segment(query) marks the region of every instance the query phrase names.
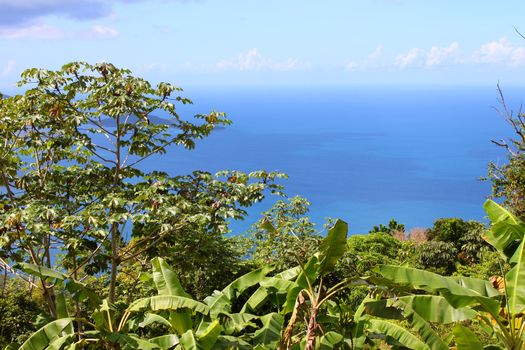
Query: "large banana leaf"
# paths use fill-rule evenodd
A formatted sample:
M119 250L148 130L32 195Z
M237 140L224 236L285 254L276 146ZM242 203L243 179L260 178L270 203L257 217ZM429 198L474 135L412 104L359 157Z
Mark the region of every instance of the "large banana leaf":
M383 318L394 319L400 319L404 317L402 310L407 307L415 311L426 321L444 324L472 319L476 317L477 313L469 307L457 308L452 307L444 297L435 295L411 295L409 296L399 297L374 301L369 302L365 304L366 312L371 315Z
M470 278L462 278L462 285L455 279L451 277L444 277L428 271L411 268L403 266L381 265L374 269L387 279L395 283L430 292L439 292L454 308L459 308L476 304L480 305L488 312L497 315L499 311L499 300L495 297L500 294L486 281ZM468 284L470 288L464 287Z
M177 275L165 261L165 260L159 257L157 257L151 260L152 266L152 271L153 279L159 295L167 295L180 296L188 298L192 297L185 291L180 283L179 279Z
M46 348L51 342L67 334L68 333L64 334L70 327L75 318L65 318L53 321L47 324L34 333L21 345L20 350L42 350Z
M267 274L274 270L275 266L268 265L260 268L256 270L250 272L240 277L235 280L222 290L223 294L230 300L233 301L248 288L253 286L257 284L265 278Z
M216 320L210 323L208 322L202 322L199 327L196 333L198 340L198 344L200 349L207 350L211 350L214 346L222 330L222 328L218 320Z
M227 314L227 319L222 323L223 329L225 334L233 334L241 331L247 327L257 328L258 326L252 321L258 318L257 316L251 314L245 313L238 313L234 314Z
M308 289L310 285L314 285L314 283L319 275L320 269L319 258L319 254L314 254L307 262L298 276L295 282L295 286L288 290L286 297L286 301L283 306L282 313L287 314L293 311L295 304L297 298L300 292L304 289Z
M255 332L253 336L253 340L254 344L270 344L276 342L280 339L281 333L282 328L284 323L284 316L280 314L276 313L271 313L260 317L263 327L259 329Z
M173 334L169 334L161 336L160 336L148 339L149 342L156 345L162 349L170 349L179 344L179 338L177 335Z
M161 295L157 296L149 297L139 299L130 304L127 310L128 312L147 311L176 310L178 310L186 308L198 313L205 314L209 313L209 307L202 303L189 298L177 296L165 295Z
M484 205L484 208L491 221L491 229L485 232L484 239L500 252L510 258L517 241L522 240L525 232L525 226L513 215L507 210L492 200L487 200Z
M410 325L421 337L426 344L433 350L448 350L448 346L439 336L434 330L428 322L415 311L408 306L404 304L403 312Z
M210 309L210 315L213 320L221 313L227 313L231 312L231 302L229 298L222 292L215 290L213 294L209 296L204 299L204 303L208 305Z
M257 310L265 304L268 299L270 293L267 288L261 286L251 295L243 306L240 312L253 312ZM301 272L301 267L298 266L293 268L286 270L274 276L273 278L279 278L285 280L292 280L296 278Z
M333 227L330 228L326 237L322 241L320 247L320 274L323 275L332 271L338 261L347 249L347 238L348 224L341 220L337 220Z
M191 299L191 297L183 288L177 275L165 261L165 260L159 257L157 257L151 260L153 279L159 295L178 296ZM180 310L170 310L169 319L171 326L180 336L192 327L191 311L182 309Z
M340 344L344 339L344 337L340 334L333 331L329 331L322 336L319 341L319 350L325 350L336 349L338 344Z
M368 322L368 332L383 334L391 337L400 343L404 346L410 349L419 350L428 350L432 349L421 340L406 329L392 322L384 320L376 319L369 319Z
M505 277L505 281L508 306L511 314L519 314L525 310L525 240L522 240L518 248L515 252L510 261L512 267Z
M482 350L484 349L483 345L476 335L468 328L464 326L458 324L453 327L454 341L455 339L457 350Z

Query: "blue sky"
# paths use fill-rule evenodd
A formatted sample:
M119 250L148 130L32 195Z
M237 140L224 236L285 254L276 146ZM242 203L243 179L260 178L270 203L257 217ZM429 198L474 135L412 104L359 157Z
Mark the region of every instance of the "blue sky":
M21 71L29 67L56 68L71 60L106 61L131 69L137 74L154 81L165 80L181 85L389 85L404 84L445 85L493 85L499 81L505 85L521 85L525 80L525 40L514 31L515 26L525 34L525 1L415 0L327 0L323 1L303 0L119 0L0 0L0 89L11 90Z

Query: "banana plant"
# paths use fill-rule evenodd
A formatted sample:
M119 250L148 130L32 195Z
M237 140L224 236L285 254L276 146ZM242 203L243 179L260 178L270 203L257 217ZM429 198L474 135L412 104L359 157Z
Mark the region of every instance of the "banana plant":
M380 266L376 269L384 278L382 283L394 288L402 296L367 304L368 312L374 315L385 315L387 311L397 310L407 319L415 317L424 328L420 328L412 324L424 339L433 342L431 348L446 349L446 344L439 343L424 324L430 322L446 323L470 319L475 319L480 322L483 330L497 339L498 344L489 345L491 349L525 350L525 325L523 318L525 307L525 225L508 211L493 201L489 200L483 205L491 222L491 228L485 232L483 238L496 249L511 266L510 270L502 277L493 280L500 280L498 291L491 282L467 277L444 277L427 271L401 266ZM453 329L453 338L458 350L483 349L482 341L470 330L461 324L456 324ZM406 293L407 287L432 294L418 295ZM379 303L383 303L383 307L378 307Z
M152 275L158 294L151 297L141 298L132 302L123 312L119 312L107 299L102 301L88 319L71 317L65 312L62 317L49 323L33 334L20 348L26 350L93 348L120 349L171 349L200 350L223 349L251 349L257 344L264 346L274 343L278 340L284 319L282 315L275 313L259 316L241 312L236 313L232 311L234 302L248 289L262 281L273 268L269 266L253 271L235 280L221 291L216 291L202 302L194 300L183 288L176 274L162 258L153 258L152 263ZM38 273L56 281L65 277L56 271L39 269ZM164 335L153 337L144 336L148 330L163 329ZM84 332L74 332L73 323L82 324ZM33 266L23 266L30 273Z

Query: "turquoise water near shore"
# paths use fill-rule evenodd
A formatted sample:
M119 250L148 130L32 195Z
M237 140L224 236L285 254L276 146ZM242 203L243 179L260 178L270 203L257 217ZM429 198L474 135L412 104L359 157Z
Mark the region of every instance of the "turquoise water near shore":
M250 171L261 169L283 171L291 177L284 182L288 196L301 195L312 201L311 216L321 227L325 217L341 218L350 223L350 233L367 232L371 227L394 218L408 227L429 227L439 217L460 217L467 219L483 220L482 204L490 192L490 183L479 181L480 177L486 175L488 161L505 162L505 154L489 141L512 135L511 130L493 108L499 106L496 86L481 87L194 87L185 90L184 95L193 99L194 105L180 108L180 114L204 113L210 110L224 111L233 122L232 126L217 131L208 138L198 143L195 151L175 150L163 156L148 160L146 167L164 168L173 174L184 174L196 169L214 172L224 169ZM258 218L259 213L270 206L278 198L270 198L252 208L246 221L232 224L233 234L240 233ZM514 88L505 92L509 106L519 107L521 102L520 89Z

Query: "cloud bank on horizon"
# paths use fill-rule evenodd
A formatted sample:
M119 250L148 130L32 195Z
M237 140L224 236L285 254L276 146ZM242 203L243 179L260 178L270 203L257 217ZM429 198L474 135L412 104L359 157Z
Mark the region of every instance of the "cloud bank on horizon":
M516 77L516 73L525 72L525 43L521 44L519 35L513 32L512 25L519 25L519 8L525 9L525 5L516 0L506 5L479 5L478 17L465 17L471 13L471 6L448 1L424 6L415 0L373 0L365 4L356 0L336 0L330 7L313 1L290 0L287 4L276 0L268 0L265 5L238 0L223 2L216 0L0 0L0 78L11 81L23 68L31 66L58 66L67 61L78 59L93 61L108 60L154 77L177 76L189 81L205 82L209 79L231 82L292 82L303 83L330 82L334 83L357 82L435 82L447 80L435 71L447 71L452 81L479 82L481 71L491 82L496 77ZM496 21L497 11L505 15ZM381 77L369 77L371 73L380 73Z

